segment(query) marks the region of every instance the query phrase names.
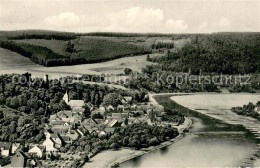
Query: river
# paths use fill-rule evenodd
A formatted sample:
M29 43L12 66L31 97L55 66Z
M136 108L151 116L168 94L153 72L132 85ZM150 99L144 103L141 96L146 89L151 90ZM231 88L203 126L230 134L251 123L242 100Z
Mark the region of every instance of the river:
M224 167L247 166L252 166L254 161L254 155L259 149L255 141L248 137L248 132L244 130L226 131L212 131L204 129L213 125L203 124L200 118L192 117L193 121L193 125L189 132L179 141L167 147L133 159L121 164L120 167L137 167L141 168L152 167ZM218 118L226 122L233 117L230 116L232 115L236 116L233 119L237 122L245 123L254 121L259 127L260 124L252 119L246 120L247 121L238 119L243 117L235 114L230 111L230 107L246 104L250 101L254 103L260 99L260 95L254 94L193 94L191 95L172 96L171 99L178 103L191 109L210 114L215 118ZM213 127L220 128L224 126L220 124L217 124Z

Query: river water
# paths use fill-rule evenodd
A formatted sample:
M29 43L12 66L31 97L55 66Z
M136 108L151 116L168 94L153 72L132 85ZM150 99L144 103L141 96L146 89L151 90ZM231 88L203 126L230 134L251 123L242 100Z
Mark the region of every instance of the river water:
M192 118L193 122L193 125L189 132L179 141L167 147L150 153L128 161L120 165L120 167L137 167L141 168L154 167L231 167L252 165L252 158L254 155L256 150L259 150L256 142L249 139L244 131L228 132L205 132L203 128L206 127L200 119L196 118ZM260 100L260 95L254 94L196 94L192 95L172 96L171 99L182 105L194 110L205 111L209 113L213 111L216 116L222 116L224 119L223 111L230 111L230 107L246 104L250 101L254 103L258 100ZM229 114L227 118L231 118Z

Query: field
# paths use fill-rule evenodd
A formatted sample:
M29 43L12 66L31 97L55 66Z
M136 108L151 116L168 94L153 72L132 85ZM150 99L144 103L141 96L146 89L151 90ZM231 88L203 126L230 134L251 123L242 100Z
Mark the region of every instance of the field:
M0 47L13 51L31 59L35 63L49 67L51 66L72 65L92 63L102 62L128 56L132 56L155 53L165 53L166 48L164 43L170 43L176 45L176 48L171 48L171 51L177 50L189 41L190 35L186 34L181 35L167 34L145 34L123 33L77 33L61 32L38 30L27 30L25 31L0 31ZM152 50L152 45L158 43L158 42L163 44L162 46Z
M31 59L35 63L46 66L71 65L101 62L127 56L139 55L143 54L150 53L150 51L145 49L141 46L103 38L87 37L78 37L77 39L69 41L56 40L42 39L36 39L10 40L6 40L0 41L0 47L16 52Z

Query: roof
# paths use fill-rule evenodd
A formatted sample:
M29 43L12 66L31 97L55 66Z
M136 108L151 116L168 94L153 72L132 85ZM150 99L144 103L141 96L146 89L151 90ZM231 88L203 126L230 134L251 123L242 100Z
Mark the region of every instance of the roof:
M118 105L117 108L124 109L124 105Z
M112 127L115 126L115 125L118 121L115 119L113 119L109 124L108 122L108 126Z
M24 152L20 151L16 152L25 158L29 158L28 157Z
M114 110L114 107L111 105L110 105L106 107L106 109L111 110L111 109Z
M83 107L85 103L84 104L84 100L71 100L68 102L68 106L69 105L72 107Z
M45 146L41 145L33 145L35 146L31 146L30 145L29 150L36 147L37 148L39 148L42 152L45 148Z
M54 138L58 138L60 137L56 134L51 134L51 136L49 137Z
M61 136L62 140L65 141L71 141L71 138L70 137L65 135L66 136Z
M108 133L114 132L115 128L111 128L107 127L103 130Z
M128 118L128 113L112 113L112 118Z
M65 121L59 120L57 121L51 121L50 124L53 125L62 125L66 123Z
M61 111L56 114L60 117L64 117L69 118L67 117L72 117L73 113L72 115L72 111L71 111L65 110L67 111Z
M97 121L93 120L95 119L90 118L89 119L85 119L82 124L83 125L91 125L89 126L93 125L97 125L98 124Z
M132 97L128 96L130 97L126 96L124 98L127 102L131 102L132 101Z
M69 128L70 127L64 126L60 127L58 126L54 126L56 127L52 127L51 129L53 133L57 133L60 134L68 132Z

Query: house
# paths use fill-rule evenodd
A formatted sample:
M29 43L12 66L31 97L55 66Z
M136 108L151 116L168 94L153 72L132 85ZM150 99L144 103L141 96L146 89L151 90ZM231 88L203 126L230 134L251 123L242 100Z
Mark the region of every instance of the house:
M56 148L60 148L62 145L62 141L60 137L59 138L58 134L51 134L50 138L55 142L55 144Z
M107 133L113 133L115 129L114 127L107 127L103 130Z
M133 98L129 96L125 96L124 99L125 99L127 103L131 104L133 99Z
M47 153L48 152L55 152L59 150L55 147L55 143L50 137L46 137L46 139L43 143L42 145L45 147Z
M43 143L42 145L44 146L46 151L49 152L55 152L59 150L56 148L60 148L61 144L61 142L62 141L58 140L58 136L56 139L56 135L49 132L50 131L46 131L44 132L46 139ZM53 137L56 141L56 142L51 138ZM57 145L56 143L57 141Z
M89 126L94 127L98 126L98 124L96 120L92 118L88 118L90 119L86 119L82 122L82 126Z
M70 131L70 132L63 134L61 134L61 136L65 136L68 137L73 141L74 141L78 139L80 135L77 131L71 130Z
M72 144L73 140L68 136L64 135L61 135L61 138L64 143L68 144Z
M53 121L50 121L50 124L54 126L57 125L63 125L67 122L65 121L59 120L55 121L51 120Z
M100 114L103 115L104 114L106 110L105 107L101 106L100 105L99 110Z
M72 125L75 124L80 124L80 123L82 119L82 118L79 114L78 112L74 112L65 110L66 111L61 111L54 115L51 115L50 120L50 124L53 125L65 125L63 124L68 123Z
M6 157L10 155L11 149L11 143L7 142L0 142L0 146L1 156L2 156Z
M115 110L113 109L115 108L111 105L110 105L106 107L106 110L111 111Z
M254 110L260 114L260 107L255 107L255 109Z
M66 125L54 125L51 129L52 132L56 134L61 134L59 135L67 133L70 131L70 127L72 126Z
M17 153L16 152L16 151L20 146L21 148L21 144L19 143L14 143L16 142L12 143L11 150L11 154Z
M27 167L27 162L29 158L24 152L20 151L18 151L11 159L11 167L18 167L20 168Z
M118 105L117 108L117 110L124 111L124 107L125 109L124 105Z
M36 146L31 146L28 152L29 154L34 155L40 158L42 158L45 151L45 147L44 146L40 146L39 144L39 146L35 145Z
M66 90L65 96L64 94L63 99L72 109L72 110L75 109L82 109L85 104L84 100L72 100L70 99L68 94Z
M99 134L99 136L103 136L107 134L105 131L101 131Z

